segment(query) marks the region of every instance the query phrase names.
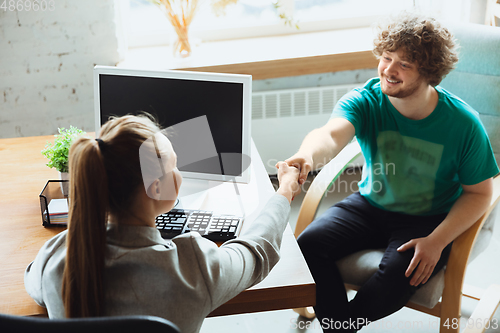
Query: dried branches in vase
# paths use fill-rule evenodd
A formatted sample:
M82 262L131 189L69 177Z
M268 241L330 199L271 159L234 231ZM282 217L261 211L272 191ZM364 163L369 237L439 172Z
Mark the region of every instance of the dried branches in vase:
M164 13L176 32L177 38L173 48L174 56L179 56L183 58L188 57L192 51L189 39L189 27L194 17L199 5L199 0L148 0L152 3L158 6Z

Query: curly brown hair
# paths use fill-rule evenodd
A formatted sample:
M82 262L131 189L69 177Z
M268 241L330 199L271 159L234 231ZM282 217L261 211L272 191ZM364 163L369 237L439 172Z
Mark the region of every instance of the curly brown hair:
M405 60L417 63L419 73L428 81L431 86L435 86L439 84L444 77L453 69L458 59L457 50L458 46L455 41L453 36L449 31L433 18L413 13L403 12L397 17L388 22L379 24L377 36L374 40L374 47L373 52L378 59L381 57L384 51L393 52L400 50L404 52Z

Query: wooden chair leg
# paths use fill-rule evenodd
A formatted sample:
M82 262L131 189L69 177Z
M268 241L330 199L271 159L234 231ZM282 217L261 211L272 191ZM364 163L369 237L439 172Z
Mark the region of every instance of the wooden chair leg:
M455 304L449 304L452 302L443 302L441 307L440 328L440 333L459 333L459 329L461 313L460 309L461 303Z
M315 313L313 308L311 307L305 307L301 308L297 308L293 309L293 311L299 314L299 315L308 319L312 319L315 318Z
M459 328L461 313L461 303L462 297L461 286L461 282L453 281L447 285L445 280L445 288L443 292L441 305L440 320L440 333L459 333Z

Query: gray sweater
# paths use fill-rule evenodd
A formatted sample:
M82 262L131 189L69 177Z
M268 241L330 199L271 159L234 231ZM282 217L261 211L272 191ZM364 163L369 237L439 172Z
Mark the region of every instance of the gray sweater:
M283 232L289 216L290 206L287 199L279 194L275 194L249 229L237 239L226 242L220 247L196 233L183 234L171 240L164 240L157 229L149 227L131 226L108 224L107 235L107 254L105 264L105 316L125 315L152 315L165 318L177 324L183 333L199 331L204 319L209 313L247 288L259 282L266 277L278 261ZM66 252L66 230L46 242L39 252L36 258L27 268L25 274L25 287L30 296L40 305L46 307L50 318L65 318L61 294L61 288Z

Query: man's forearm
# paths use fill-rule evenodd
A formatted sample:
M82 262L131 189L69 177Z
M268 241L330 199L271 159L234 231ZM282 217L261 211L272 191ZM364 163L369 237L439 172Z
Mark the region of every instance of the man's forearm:
M464 192L455 203L444 221L428 236L441 244L443 248L472 226L484 213L490 204L491 198L491 193L470 193Z
M341 118L333 118L324 126L312 131L305 137L297 155L309 158L312 165L312 171L322 167L338 154L351 140L355 134L355 128L348 120Z
M330 134L323 128L319 128L312 131L306 136L301 145L297 154L302 156L306 156L310 158L312 163L312 171L320 168L330 161L331 159L337 155L341 148L339 149L333 140Z

